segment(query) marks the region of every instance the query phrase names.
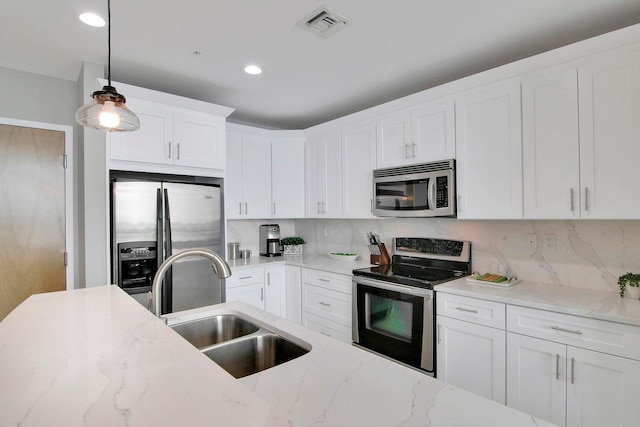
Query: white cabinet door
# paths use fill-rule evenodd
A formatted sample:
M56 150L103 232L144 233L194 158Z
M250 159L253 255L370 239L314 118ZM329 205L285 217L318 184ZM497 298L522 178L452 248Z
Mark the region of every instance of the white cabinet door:
M573 347L569 346L567 352L567 427L634 427L640 424L640 405L638 401L640 394L640 362L628 359Z
M372 173L376 166L375 123L370 123L342 130L342 216L346 218L373 218L372 210L373 196Z
M635 219L640 218L640 142L640 52L636 50L613 55L604 55L595 59L590 63L579 67L580 152L583 218L618 218Z
M456 98L456 147L458 203L458 217L468 219L522 219L522 154L520 86L519 81L506 81L487 86L462 94Z
M455 136L454 113L454 101L452 97L446 99L430 102L419 107L411 112L411 123L412 145L411 149L414 156L413 160L417 163L451 159L455 158Z
M173 146L173 114L170 108L163 105L136 99L129 99L126 104L139 117L141 126L139 130L134 132L112 132L108 133L110 144L110 156L112 160L119 160L163 164L172 164Z
M272 164L271 171L272 183L272 218L304 218L305 210L304 206L305 202L304 143L304 138L294 139L271 139L271 158Z
M560 426L565 426L566 412L566 345L512 333L507 333L507 368L506 372L507 384L507 405Z
M265 274L264 295L265 303L264 301L265 310L281 317L286 317L287 310L286 303L285 276L285 266L282 265L265 267Z
M437 378L441 380L498 402L505 404L505 331L437 315Z
M254 283L249 285L226 288L226 302L241 301L249 304L261 309L265 309L264 298L264 283Z
M227 179L225 183L225 207L227 218L232 219L271 218L271 146L268 139L256 136L230 133L228 139L226 158L227 164Z
M415 163L415 145L412 145L411 136L411 112L405 111L403 112L390 115L381 119L376 122L376 144L377 168L384 168L404 165L406 164Z
M306 141L305 156L306 189L305 202L305 212L307 217L318 218L338 218L342 217L341 194L341 155L340 144L341 140L339 131L324 135L313 137Z
M226 123L224 118L203 114L194 113L176 112L174 116L174 165L215 169L225 169L225 129Z
M547 219L553 218L564 219L580 218L580 203L578 113L578 85L576 67L562 70L544 73L522 82L523 155L524 218Z
M242 174L242 137L236 134L229 133L227 137L226 158L226 176L224 184L224 193L225 211L227 219L237 219L242 218L243 213Z
M265 138L252 136L250 137L243 137L242 150L242 189L244 214L243 218L271 218L271 157L270 142Z
M286 318L299 324L302 324L302 289L301 268L296 266L289 265L285 265L285 272Z

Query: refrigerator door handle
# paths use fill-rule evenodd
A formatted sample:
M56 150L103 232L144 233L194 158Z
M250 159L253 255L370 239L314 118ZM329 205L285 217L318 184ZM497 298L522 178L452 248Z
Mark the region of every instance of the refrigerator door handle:
M172 255L172 245L171 222L168 191L165 187L164 192L164 224L165 228L164 233L166 251L165 249L165 259ZM172 271L173 267L170 267L167 271L164 280L164 290L163 294L166 298L163 302L163 313L172 313L172 276L173 278Z
M156 230L157 246L156 251L157 265L158 269L162 263L164 258L163 255L163 218L162 195L162 191L159 187L157 190L157 194L156 221Z

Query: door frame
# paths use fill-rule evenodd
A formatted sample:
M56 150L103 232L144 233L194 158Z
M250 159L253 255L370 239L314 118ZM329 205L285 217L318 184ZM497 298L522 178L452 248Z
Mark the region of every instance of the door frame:
M70 290L74 289L74 248L73 244L74 240L74 219L73 210L74 206L73 159L73 126L55 124L23 120L0 117L0 124L23 127L64 132L65 136L65 146L66 166L64 175L65 179L65 248L67 255L67 264L65 267L66 290Z

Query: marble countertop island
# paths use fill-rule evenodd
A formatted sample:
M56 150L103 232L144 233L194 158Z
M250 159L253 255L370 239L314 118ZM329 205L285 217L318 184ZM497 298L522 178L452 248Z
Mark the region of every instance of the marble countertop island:
M116 286L94 288L35 295L29 298L0 323L0 425L47 426L248 426L313 425L339 426L536 427L552 425L528 415L449 385L418 372L354 347L339 342L296 324L241 303L229 303L190 310L166 316L169 324L223 312L238 312L285 335L292 335L308 343L312 350L304 356L237 381Z

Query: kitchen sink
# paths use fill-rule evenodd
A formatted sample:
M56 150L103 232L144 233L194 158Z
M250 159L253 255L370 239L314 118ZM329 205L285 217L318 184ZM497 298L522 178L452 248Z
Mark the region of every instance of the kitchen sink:
M291 341L273 333L266 333L232 341L201 351L224 369L236 378L241 378L284 363L306 354L309 350Z
M286 337L275 329L259 325L260 322L247 319L244 315L227 313L221 313L198 319L169 324L172 329L216 363L236 378L241 378L287 362L308 353L312 347L307 343L295 338Z
M259 326L233 314L222 314L177 324L170 326L171 328L197 348L203 348L257 332L260 328Z

